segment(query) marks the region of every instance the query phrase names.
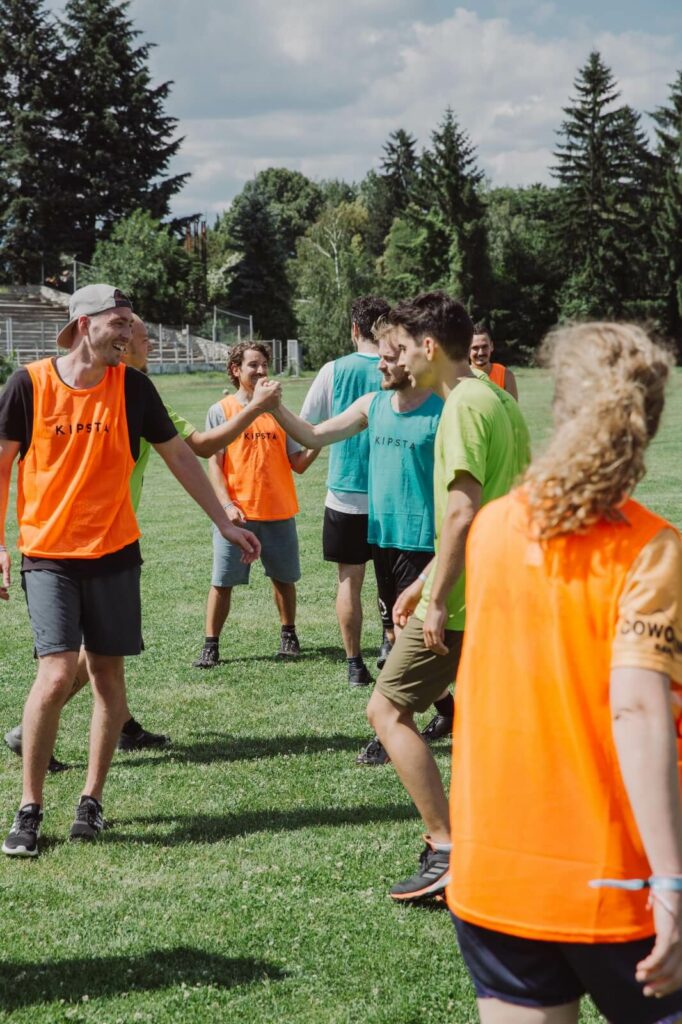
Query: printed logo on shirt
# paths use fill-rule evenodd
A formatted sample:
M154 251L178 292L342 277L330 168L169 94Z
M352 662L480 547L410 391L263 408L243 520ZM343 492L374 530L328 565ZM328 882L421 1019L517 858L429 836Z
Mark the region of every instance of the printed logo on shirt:
M57 424L54 428L54 432L55 436L64 436L84 433L88 434L93 433L110 433L109 425L100 421L88 421L90 422L63 425Z
M248 441L255 441L262 440L275 441L279 438L277 432L273 431L245 431L243 434L244 439Z
M677 636L673 625L655 621L638 619L632 620L625 619L622 624L620 631L622 636L632 636L638 638L644 638L658 641L655 645L655 651L669 655L676 654L682 654L682 642Z
M374 434L374 445L378 446L395 447L404 449L414 451L417 447L414 441L386 436Z

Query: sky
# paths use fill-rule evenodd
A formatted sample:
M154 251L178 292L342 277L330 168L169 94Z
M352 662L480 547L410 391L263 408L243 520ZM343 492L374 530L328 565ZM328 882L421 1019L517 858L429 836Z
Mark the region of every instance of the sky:
M175 216L203 213L210 224L256 172L272 165L300 170L313 179L334 178L357 181L380 163L383 145L390 132L402 127L416 136L420 150L449 105L477 148L480 167L494 186L549 182L557 131L572 93L575 74L595 47L614 72L624 101L644 113L667 101L668 87L682 69L682 3L678 0L483 0L466 4L434 0L203 0L132 0L128 11L145 41L156 43L149 60L154 81L175 81L165 109L176 118L184 143L170 170L175 173L190 171L192 176L172 205ZM53 0L49 4L58 14L64 2Z

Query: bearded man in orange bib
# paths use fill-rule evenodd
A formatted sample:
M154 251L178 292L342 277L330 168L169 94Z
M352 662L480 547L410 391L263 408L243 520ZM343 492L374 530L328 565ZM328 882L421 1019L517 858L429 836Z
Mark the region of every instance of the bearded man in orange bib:
M499 387L518 401L518 389L515 377L512 371L501 364L492 362L492 354L494 350L494 345L488 330L483 323L476 326L469 353L469 358L472 368L483 372Z
M466 553L467 628L458 672L451 795L452 855L447 900L455 919L460 950L472 976L483 1024L577 1024L580 998L588 993L609 1024L671 1024L682 1021L682 813L677 761L682 673L682 543L675 527L630 497L645 471L644 454L658 427L672 356L634 325L593 323L560 330L545 343L545 355L555 378L554 435L516 490L483 507L470 528Z
M306 450L289 438L271 413L261 413L228 447L209 458L209 475L218 499L233 524L248 527L260 539L263 568L271 580L281 627L278 655L285 658L298 656L300 648L295 628L296 604L296 583L300 577L299 553L295 517L299 509L292 472L303 473L319 454L319 450ZM207 604L205 639L200 655L193 665L201 669L211 669L219 664L219 637L229 613L233 587L249 583L249 566L243 563L235 546L214 530L213 544L214 552L212 578ZM267 380L270 351L259 342L244 342L233 347L228 355L227 372L237 392L210 407L205 428L211 430L242 414L253 400L255 391L260 395L259 383Z
M38 659L38 674L25 705L22 736L24 785L21 806L2 848L8 856L36 857L42 817L43 785L63 706L71 691L81 645L85 650L94 699L87 778L70 835L75 840L94 840L103 828L101 798L106 775L126 714L124 657L141 653L141 638L139 530L131 501L130 479L143 437L154 446L181 484L250 562L260 554L257 538L229 523L195 456L180 438L155 388L145 375L120 363L134 326L131 302L117 289L100 284L79 289L70 299L70 323L59 333L58 342L68 353L31 364L13 373L0 398L0 567L4 579L0 597L8 599L11 559L4 545L4 524L13 462L19 456L17 500L22 577Z

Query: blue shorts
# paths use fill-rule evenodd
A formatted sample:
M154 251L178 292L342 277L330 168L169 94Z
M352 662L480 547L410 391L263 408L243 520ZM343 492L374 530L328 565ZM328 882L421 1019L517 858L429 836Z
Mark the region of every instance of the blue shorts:
M261 545L261 554L260 558L267 576L274 580L285 583L296 583L301 577L298 541L295 521L293 517L285 520L269 521L248 521L244 526L259 538ZM216 587L230 587L248 584L251 566L241 562L242 549L225 540L214 526L213 531L213 556L212 585Z
M451 915L456 929L460 951L471 976L478 998L493 998L519 1006L550 1007L574 1002L587 993L610 1024L666 1024L679 1020L682 1013L682 989L662 999L643 996L643 986L635 980L635 966L653 949L654 937L623 943L580 943L531 940L483 928Z

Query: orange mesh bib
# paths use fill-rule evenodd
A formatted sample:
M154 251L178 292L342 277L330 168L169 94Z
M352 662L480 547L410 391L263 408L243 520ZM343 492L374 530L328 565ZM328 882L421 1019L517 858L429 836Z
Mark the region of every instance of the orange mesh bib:
M461 918L491 929L530 938L586 942L632 940L653 934L646 894L588 888L591 878L646 878L651 874L620 773L612 731L609 691L612 643L617 626L619 597L634 559L655 534L670 525L632 500L623 507L626 523L600 522L585 533L556 538L542 546L529 540L527 508L518 491L485 507L472 525L467 548L467 627L457 681L451 807L453 851L449 906Z
M492 363L489 375L491 381L504 390L505 389L506 375L506 369L502 364Z
M33 425L31 445L19 465L17 505L19 528L19 549L29 557L94 559L115 552L135 541L140 535L130 499L129 480L134 464L130 448L124 394L125 366L109 367L100 383L89 389L71 389L62 382L50 358L27 365L33 386Z
M299 511L295 487L286 449L286 434L270 413L263 413L226 448L223 464L223 471L230 500L237 502L248 519L259 521L271 521L292 518ZM220 403L228 420L243 408L235 396L228 396Z

